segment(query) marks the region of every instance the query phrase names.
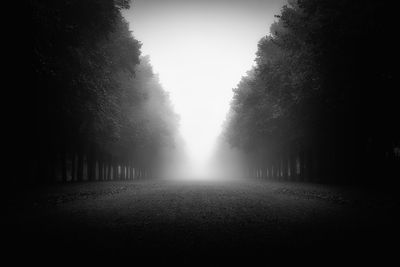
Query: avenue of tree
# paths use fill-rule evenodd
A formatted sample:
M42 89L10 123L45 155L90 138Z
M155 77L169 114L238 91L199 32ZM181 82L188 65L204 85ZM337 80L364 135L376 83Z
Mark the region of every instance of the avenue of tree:
M397 43L392 36L397 31L396 12L388 1L300 0L290 2L283 7L268 35L259 41L255 67L249 71L234 90L234 95L224 129L224 137L230 145L246 154L247 167L252 176L285 180L331 182L376 182L378 178L386 181L400 177L400 126L399 100L396 94L395 77L396 56L398 48Z
M147 58L140 56L141 43L134 38L120 10L129 8L130 0L73 0L67 1L35 0L30 2L31 19L29 27L32 41L32 77L28 86L24 91L26 100L24 106L30 116L25 129L29 129L25 147L29 160L29 172L24 174L29 183L38 183L60 181L124 180L147 176L152 166L156 166L162 152L173 147L178 123L177 115L172 110L168 96L163 90Z
M373 182L381 176L388 181L400 176L400 115L395 81L398 45L393 36L397 31L396 9L388 1L358 0L289 0L270 29L270 33L259 41L255 67L244 76L235 89L222 136L230 145L243 153L250 176L285 180L326 182ZM31 76L25 80L21 79L20 102L12 105L22 107L15 122L22 149L18 149L17 162L28 167L17 180L24 183L37 183L109 180L125 180L148 176L174 148L177 139L178 117L173 111L170 101L153 71L148 58L141 56L140 42L135 39L120 11L129 8L131 0L71 0L67 1L33 0L29 2L30 17L27 36L32 42Z

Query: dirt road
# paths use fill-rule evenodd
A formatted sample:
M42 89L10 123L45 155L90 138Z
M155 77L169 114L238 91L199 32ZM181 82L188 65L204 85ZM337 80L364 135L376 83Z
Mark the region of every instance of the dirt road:
M59 255L122 255L160 261L167 259L179 262L209 262L210 256L218 256L219 262L234 261L248 262L255 259L299 255L305 257L316 255L338 258L346 255L355 257L379 251L390 256L395 248L388 243L394 236L395 222L393 212L399 205L391 196L375 194L350 188L294 183L284 183L260 181L162 181L105 182L50 186L21 193L18 203L10 202L11 211L6 220L14 226L10 230L13 240L12 248L16 251L27 251L44 252Z

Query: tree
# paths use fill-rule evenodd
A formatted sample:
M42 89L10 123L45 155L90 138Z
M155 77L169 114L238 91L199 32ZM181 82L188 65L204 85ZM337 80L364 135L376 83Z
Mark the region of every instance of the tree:
M373 176L388 168L392 171L386 174L393 174L393 166L388 167L389 162L393 162L394 157L392 152L399 143L400 136L393 123L399 119L398 114L393 110L395 95L392 77L393 58L390 54L396 50L393 42L385 43L372 35L390 36L394 30L393 11L388 11L385 4L369 1L329 1L300 0L302 1L290 1L288 6L284 6L276 22L271 25L270 34L260 40L256 60L256 67L238 85L235 90L225 134L231 145L252 152L251 160L259 166L266 165L278 170L278 176L282 179L286 172L294 174L292 179L317 178L321 181L341 181L345 182L360 181L355 178L362 174L363 179L372 181ZM365 161L376 166L373 171L364 169ZM382 88L382 93L377 92L377 88ZM377 51L384 53L371 53Z
M146 74L141 69L139 57L141 44L132 36L128 24L122 16L120 10L130 7L130 0L87 1L54 1L36 0L30 2L33 50L32 68L33 86L27 87L24 93L30 100L24 106L26 113L34 112L33 119L27 123L26 128L35 132L26 137L27 150L36 152L29 160L30 170L35 182L45 182L61 180L104 180L114 178L121 178L121 169L125 170L123 180L133 173L133 155L145 162L151 158L138 151L157 150L162 146L156 137L161 136L168 139L176 125L174 120L165 121L173 113L166 97L160 95L164 93L161 87L155 80L148 60L143 64L148 70ZM163 107L163 114L154 117L153 113L145 111L156 107L157 104ZM148 95L158 93L159 102L150 104ZM167 124L164 128L153 127L161 120ZM139 69L140 74L135 76Z

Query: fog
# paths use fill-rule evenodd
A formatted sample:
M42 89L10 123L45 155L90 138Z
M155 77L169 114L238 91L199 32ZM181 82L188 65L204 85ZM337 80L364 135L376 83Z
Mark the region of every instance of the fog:
M222 133L222 123L226 118L232 96L232 90L238 83L240 79L253 65L257 48L257 42L268 32L269 26L275 20L274 15L279 13L280 9L286 1L282 0L268 1L227 1L223 0L217 1L142 1L138 0L130 9L122 12L129 23L135 37L142 42L142 53L150 56L151 63L160 80L161 85L169 94L174 110L179 116L179 131L185 156L179 155L180 160L174 168L169 167L171 174L175 168L190 179L217 177L240 173L237 169L231 172L232 166L238 166L234 161L227 168L227 161L228 155L222 159L217 159L214 154L220 150L217 140ZM225 153L230 154L225 148Z

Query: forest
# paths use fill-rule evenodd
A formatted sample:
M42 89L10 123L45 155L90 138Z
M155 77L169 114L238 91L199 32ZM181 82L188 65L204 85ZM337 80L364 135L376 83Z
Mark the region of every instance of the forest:
M373 183L378 176L384 176L386 181L393 181L399 174L400 142L398 102L395 75L397 41L385 39L396 32L395 12L385 1L308 0L290 1L281 10L267 35L259 41L254 67L243 77L235 89L221 138L245 155L246 176L284 180L335 183ZM179 132L179 116L174 111L169 97L152 68L149 57L141 55L141 43L135 38L121 12L131 6L130 0L92 0L50 1L30 1L31 76L28 84L20 92L24 97L22 101L23 114L30 114L22 128L30 133L22 137L24 150L29 151L27 171L14 181L28 184L77 181L126 180L149 176L161 171L158 167L176 149Z
M161 86L157 75L153 72L149 57L141 55L141 43L135 39L120 11L130 7L130 0L106 1L90 0L73 0L71 1L30 1L32 53L32 72L30 86L24 89L25 99L24 107L29 113L29 120L25 126L31 132L26 138L26 151L30 151L28 174L22 180L28 183L37 183L109 180L127 180L148 176L167 151L173 149L179 121L178 115L174 113L168 95Z
M259 41L255 65L241 80L236 88L224 128L224 139L232 146L245 154L247 173L253 177L283 180L334 183L374 183L378 180L394 182L399 177L400 141L399 124L400 120L399 103L395 69L398 43L389 37L397 30L395 12L386 1L300 0L287 2L270 28L270 33Z

